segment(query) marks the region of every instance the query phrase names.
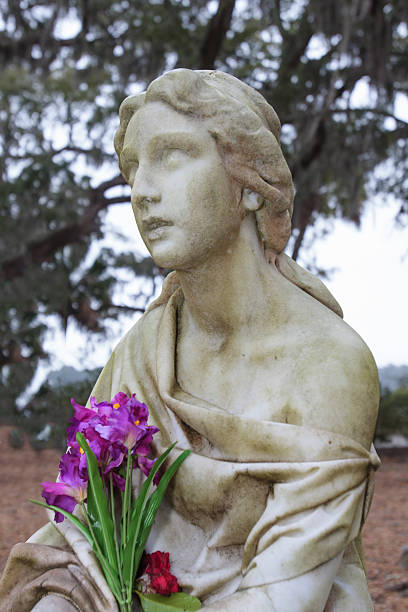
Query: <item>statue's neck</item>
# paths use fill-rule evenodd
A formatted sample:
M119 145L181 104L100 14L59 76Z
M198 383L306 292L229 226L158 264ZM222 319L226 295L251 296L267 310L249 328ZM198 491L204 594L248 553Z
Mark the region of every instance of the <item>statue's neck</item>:
M247 333L262 327L267 322L271 325L275 317L277 325L284 314L281 305L284 299L281 290L285 293L286 282L273 263L266 263L262 246L257 235L254 221L250 216L243 220L238 237L226 252L215 255L195 269L177 272L185 298L184 309L188 322L202 331L221 338L233 335L245 328Z

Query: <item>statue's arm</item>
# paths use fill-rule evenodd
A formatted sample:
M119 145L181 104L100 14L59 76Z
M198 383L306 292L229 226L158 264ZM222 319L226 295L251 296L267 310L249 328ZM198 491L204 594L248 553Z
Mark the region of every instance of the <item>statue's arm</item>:
M213 604L203 606L202 610L208 612L235 612L255 610L259 612L306 612L323 612L334 580L341 564L343 553L340 553L333 559L298 577L259 587L250 588L236 593Z
M333 581L341 562L341 554L334 559L320 566L312 571L295 578L270 585L252 588L240 591L213 604L203 605L202 610L206 612L240 612L256 610L258 612L302 612L323 612L330 590ZM31 612L77 612L78 608L62 597L50 594L39 601Z
M301 366L295 376L296 381L291 391L290 401L303 420L300 424L347 436L369 449L373 440L379 405L379 388L378 371L371 352L359 336L342 321L340 326L306 350L301 362Z
M378 407L378 373L371 353L359 337L346 326L341 334L326 338L318 347L312 345L310 356L302 360L302 370L293 386L291 401L303 418L302 425L334 432L351 438L369 449L372 442ZM246 610L285 612L323 612L343 559L344 551L340 551L335 557L313 569L296 577L271 584L245 589L216 602L203 606L205 612L238 612ZM373 611L365 585L364 592L358 594L362 612Z
M31 612L78 612L78 608L66 599L60 596L51 594L44 597L33 607Z

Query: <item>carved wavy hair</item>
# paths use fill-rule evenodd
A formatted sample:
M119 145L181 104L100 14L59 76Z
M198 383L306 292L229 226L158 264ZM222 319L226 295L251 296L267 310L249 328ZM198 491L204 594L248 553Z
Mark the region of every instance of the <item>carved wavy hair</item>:
M276 264L281 273L292 282L341 316L341 308L321 281L299 266L282 252L290 236L294 194L291 174L280 147L280 122L274 110L258 92L231 75L216 71L177 69L164 74L152 82L144 93L126 97L119 109L120 125L115 135L114 143L122 173L126 177L121 166L120 157L128 124L135 113L145 104L152 102L163 102L179 113L200 120L214 139L228 174L243 188L247 188L263 197L263 204L255 213L258 232L264 244L265 254L268 260L268 252L277 255ZM162 298L167 294L164 287Z

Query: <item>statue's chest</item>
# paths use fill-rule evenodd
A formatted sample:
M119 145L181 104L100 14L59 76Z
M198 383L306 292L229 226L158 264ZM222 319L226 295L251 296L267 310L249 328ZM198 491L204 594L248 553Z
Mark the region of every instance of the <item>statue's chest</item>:
M176 370L177 382L183 390L196 397L203 399L232 414L249 416L256 419L296 424L301 424L303 418L296 411L290 400L291 392L295 383L296 359L286 347L277 346L273 348L258 343L255 347L248 344L237 350L228 351L218 355L200 352L188 355L179 353Z
M186 463L182 465L169 487L166 496L170 506L187 520L195 524L209 534L218 532L218 526L223 525L223 537L218 541L214 541L212 545L240 544L244 542L253 526L264 510L267 497L271 484L251 474L251 464L243 464L214 460L210 458L192 453Z

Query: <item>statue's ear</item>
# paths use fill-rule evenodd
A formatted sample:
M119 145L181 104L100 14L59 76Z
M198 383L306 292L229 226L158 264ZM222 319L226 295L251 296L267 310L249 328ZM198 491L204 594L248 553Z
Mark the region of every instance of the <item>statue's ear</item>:
M250 212L254 212L258 210L262 207L264 200L261 195L251 190L244 188L242 192L241 204L246 211Z

